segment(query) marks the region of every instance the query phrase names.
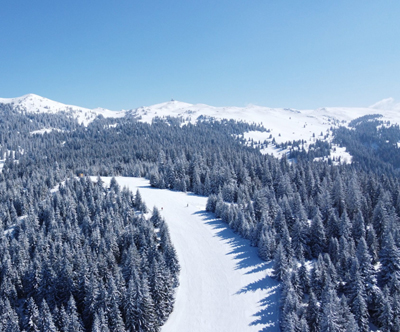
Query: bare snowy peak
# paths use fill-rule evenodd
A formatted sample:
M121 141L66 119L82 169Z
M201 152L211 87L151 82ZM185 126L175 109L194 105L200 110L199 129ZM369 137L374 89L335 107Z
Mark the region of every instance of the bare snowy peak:
M370 106L370 108L376 109L379 110L385 110L400 111L400 103L396 103L394 99L392 98L386 98Z
M0 103L7 104L12 104L18 106L18 105L31 104L39 103L46 100L50 102L52 102L50 100L35 94L27 94L22 96L14 98L0 98Z
M0 98L0 103L5 104L10 104L15 109L19 111L25 111L29 113L47 113L54 114L64 112L77 119L79 123L86 125L93 121L98 115L102 115L105 117L121 117L125 116L125 111L116 112L101 108L89 109L72 105L68 105L45 98L35 94L28 94L23 96L14 98Z
M166 110L174 110L187 108L192 106L194 105L189 103L177 101L176 100L172 100L170 101L158 104L156 104L152 106L149 106L153 109Z

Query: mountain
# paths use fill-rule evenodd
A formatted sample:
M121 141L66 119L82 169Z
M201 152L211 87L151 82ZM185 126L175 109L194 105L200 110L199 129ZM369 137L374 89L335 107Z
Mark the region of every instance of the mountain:
M219 119L230 119L252 123L261 124L269 131L266 132L254 131L245 133L244 137L250 144L268 142L268 147L261 148L261 152L271 154L280 157L288 152L289 145L284 149L276 148L276 144L298 141L303 141L306 149L318 139L331 142L333 138L332 129L341 126L347 126L350 121L363 116L378 113L382 115L381 120L400 124L400 104L395 104L393 98L388 98L369 107L358 108L352 107L328 107L311 110L300 110L288 108L272 108L250 104L245 107L216 107L203 104L190 104L172 100L168 102L146 107L141 107L128 112L145 122L151 122L154 117L179 117L188 122L195 123L199 118L204 119L210 118ZM331 159L337 159L341 157L342 162L351 162L351 156L347 153L345 148L335 146L331 153Z
M310 141L312 137L321 133L326 133L331 127L335 127L339 125L344 125L352 120L365 115L378 113L383 115L383 119L400 124L400 113L388 103L377 103L370 107L359 108L349 107L331 107L321 108L314 110L300 110L288 108L272 108L254 105L249 105L245 107L216 107L203 104L190 104L177 101L168 102L146 107L141 107L130 111L131 114L141 118L142 121L151 122L154 117L165 117L169 116L180 117L189 122L194 123L200 117L205 118L228 119L240 120L252 123L261 123L266 129L270 129L277 143L281 143L294 140L303 140ZM388 99L393 105L393 99ZM387 105L391 107L382 107L382 105Z
M28 94L23 96L15 98L0 98L0 103L11 105L14 109L21 111L25 111L29 113L48 113L53 114L63 112L71 114L71 116L77 119L79 123L87 125L94 120L97 116L101 115L105 117L121 117L125 116L125 111L116 112L101 108L89 109L77 106L63 104L34 94Z
M53 113L64 112L77 119L79 123L87 125L100 115L109 118L119 118L128 115L136 117L141 121L150 123L155 118L179 117L183 119L184 123L195 123L200 119L230 119L263 125L267 130L267 132L254 131L245 133L244 137L250 143L265 142L272 143L266 148L262 149L262 153L269 153L279 157L287 152L287 149L281 150L275 148L275 144L280 144L295 141L303 141L306 148L318 139L332 141L332 129L341 126L345 126L352 120L370 114L381 114L383 121L400 124L400 104L395 102L391 97L376 103L369 107L326 107L313 110L300 110L288 108L272 108L250 104L245 107L217 107L204 104L192 104L173 100L162 103L129 110L113 111L101 108L91 109L71 105L67 105L33 94L29 94L15 98L0 98L0 103L11 105L14 109L31 113ZM345 157L350 161L351 157L339 148L338 155Z
M192 104L173 100L162 103L129 110L113 111L102 108L88 109L83 107L63 104L34 94L28 94L17 98L0 98L0 103L11 105L14 109L31 113L53 113L64 112L69 113L81 123L87 125L99 115L116 118L123 117L128 114L138 117L142 121L150 123L153 118L179 117L188 122L194 123L200 118L230 119L262 124L265 128L270 130L278 143L302 139L308 140L312 136L328 130L331 126L344 125L354 119L365 115L378 113L383 115L383 119L400 125L400 103L396 104L392 98L385 99L369 107L358 108L352 107L326 107L313 110L300 110L288 108L272 108L250 104L245 107L236 107L232 106L222 107L217 107L204 104Z

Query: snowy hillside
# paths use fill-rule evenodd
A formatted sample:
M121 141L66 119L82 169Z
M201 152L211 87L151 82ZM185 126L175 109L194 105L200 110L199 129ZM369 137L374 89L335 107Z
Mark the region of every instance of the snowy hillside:
M138 108L130 112L146 122L151 122L154 117L165 117L170 116L183 118L187 122L195 123L200 118L230 119L262 124L269 132L247 132L244 136L248 142L268 142L269 146L261 151L265 153L272 154L280 158L288 150L277 150L272 142L281 143L302 140L306 141L305 148L317 139L331 141L333 137L331 129L340 125L345 126L350 121L365 115L378 113L383 115L382 120L400 124L400 103L396 104L392 98L387 98L369 107L360 108L342 107L329 107L312 110L300 110L285 108L271 108L254 105L249 105L245 107L216 107L203 104L190 104L177 101L172 101L151 106ZM330 157L342 157L343 161L351 162L351 157L345 150L338 148Z
M365 108L333 107L320 108L315 110L300 110L285 108L272 108L254 105L249 105L245 107L216 107L203 104L190 104L177 101L172 101L147 107L142 107L129 111L134 115L141 117L141 121L150 122L155 117L165 117L169 116L180 117L187 121L194 123L200 117L207 117L219 119L229 119L240 120L252 123L262 123L266 129L270 129L272 135L278 143L294 140L312 140L314 134L316 136L328 133L330 127L345 124L352 120L365 115L378 113L383 115L383 119L400 124L400 104L395 104L393 99L389 98Z
M305 148L318 139L332 141L332 128L348 124L349 121L368 114L383 114L382 120L400 124L400 103L396 103L392 97L382 100L369 107L360 108L342 107L329 107L312 110L301 110L286 108L272 108L254 105L249 105L245 107L216 107L203 104L192 104L173 100L155 105L117 112L101 108L91 109L62 104L34 94L29 94L18 98L0 98L0 103L10 104L17 110L33 113L51 113L64 112L69 113L81 123L87 125L99 115L106 117L123 117L128 114L137 118L141 121L150 123L154 118L181 117L185 122L195 123L200 119L214 118L219 119L230 119L252 123L262 124L269 132L260 132L256 131L245 133L244 137L249 143L268 142L268 147L263 149L262 152L272 154L279 157L287 152L287 150L278 150L273 143L282 143L301 140L305 141ZM344 157L343 160L351 161L351 155L339 149L339 155Z
M86 125L93 121L98 115L102 115L105 117L121 117L125 116L125 111L116 112L101 108L91 109L71 105L67 105L33 94L28 94L21 97L13 98L0 98L0 103L9 104L19 111L25 111L29 113L48 113L53 114L63 112L69 113L80 122L79 123Z

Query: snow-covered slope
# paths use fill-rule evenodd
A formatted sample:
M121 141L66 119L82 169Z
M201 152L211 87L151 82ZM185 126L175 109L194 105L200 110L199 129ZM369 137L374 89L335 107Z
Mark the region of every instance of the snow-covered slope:
M9 104L19 111L25 111L29 113L50 113L52 114L62 112L69 114L78 120L79 123L86 125L94 120L98 115L102 115L105 117L121 117L125 116L125 111L116 112L101 108L91 109L71 105L67 105L33 94L28 94L21 97L13 98L0 98L0 103Z
M194 122L201 116L219 119L228 119L241 120L253 123L261 123L268 129L270 129L272 134L278 143L301 139L310 140L314 134L316 136L327 132L331 126L335 126L346 123L361 116L378 113L383 115L385 120L400 124L400 104L395 104L392 98L388 98L369 107L362 108L340 107L333 107L321 108L314 110L300 110L285 108L271 108L254 105L249 105L245 107L216 107L203 104L190 104L177 101L172 101L147 107L142 107L129 111L135 115L141 117L142 121L149 122L155 117L163 117L172 116L181 117L187 121Z
M249 245L249 241L241 238L236 234L224 223L205 211L206 198L180 192L176 192L151 188L147 180L139 178L128 178L118 177L117 180L121 186L126 186L134 192L139 189L142 197L150 210L155 206L159 208L169 227L172 241L176 249L181 266L180 283L177 292L174 310L162 330L164 332L188 331L193 332L216 332L279 331L278 324L279 301L278 283L268 276L271 274L271 265L261 260L257 255L257 249ZM111 178L103 178L106 184Z
M350 107L329 107L312 110L301 110L285 108L272 108L254 105L249 105L245 107L216 107L203 104L193 104L172 100L167 102L145 107L141 107L127 111L116 112L101 108L91 109L62 104L33 94L29 94L18 98L0 98L0 103L11 104L18 110L36 113L43 112L50 113L65 112L69 113L81 123L86 125L95 119L100 114L106 117L123 117L128 114L137 117L141 121L150 123L155 117L165 118L170 116L183 118L186 122L195 123L200 118L230 119L252 123L262 124L269 132L249 132L244 135L248 142L262 142L266 141L271 144L262 152L271 153L279 156L285 153L274 148L272 142L281 143L297 140L306 141L305 148L317 139L332 140L331 128L348 124L349 121L368 114L382 114L384 120L400 124L400 103L396 103L391 97L378 102L369 107L360 108Z
M249 105L245 107L216 107L203 104L189 104L176 101L172 101L147 107L141 107L129 112L141 118L141 121L150 122L155 117L164 117L171 116L180 117L189 122L195 123L199 117L207 117L219 119L227 119L242 120L251 123L261 124L270 132L259 132L255 131L246 133L245 138L250 142L270 142L283 143L296 140L302 140L306 142L305 147L319 139L331 141L332 137L331 129L340 125L347 125L349 121L368 114L382 114L384 120L400 124L400 103L396 104L392 97L381 101L369 107L360 108L350 107L329 107L312 110L301 110L285 108L271 108L254 105ZM287 152L276 150L271 143L263 152L279 156ZM349 161L349 156L343 151L345 159Z

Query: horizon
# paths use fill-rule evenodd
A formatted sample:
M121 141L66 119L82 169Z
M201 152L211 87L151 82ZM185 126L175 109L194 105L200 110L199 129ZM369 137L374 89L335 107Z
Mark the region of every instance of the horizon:
M310 0L299 3L295 2L223 1L217 3L207 0L200 3L182 3L178 1L137 3L125 0L111 4L105 1L83 3L75 1L62 3L40 0L33 3L18 1L3 4L0 13L0 35L3 47L0 53L0 96L8 97L25 95L30 92L64 103L92 109L98 107L117 110L156 104L173 99L218 106L233 105L243 107L249 104L264 105L275 108L317 109L323 107L367 107L390 97L400 101L399 24L400 3L395 1L380 3L369 1L322 3Z
M28 93L23 95L15 97L6 97L0 96L0 103L4 103L4 100L9 100L9 102L13 102L14 100L19 99L30 96L34 96L46 99L50 101L62 104L67 106L71 106L89 109L90 110L100 109L104 109L115 112L133 110L141 108L151 107L164 104L167 104L171 102L178 102L183 104L187 104L191 106L202 105L219 108L223 107L232 108L245 108L253 106L258 107L276 109L283 109L306 110L316 110L324 108L366 108L378 110L389 110L400 111L400 102L398 102L392 97L382 99L368 106L355 106L337 105L335 106L331 105L327 105L315 108L305 108L287 107L283 105L276 107L271 107L267 105L263 105L251 103L243 106L233 105L225 105L219 106L207 104L201 102L197 103L192 103L185 101L181 100L177 100L172 98L166 101L147 105L143 105L121 109L109 109L99 105L93 108L89 108L76 104L61 102L60 101L51 99L45 96L39 95L35 93Z

